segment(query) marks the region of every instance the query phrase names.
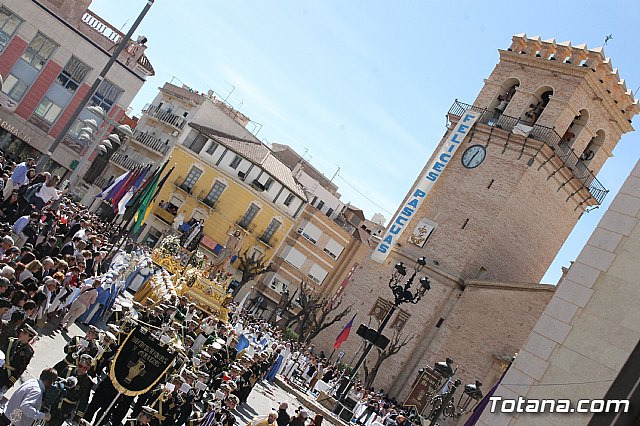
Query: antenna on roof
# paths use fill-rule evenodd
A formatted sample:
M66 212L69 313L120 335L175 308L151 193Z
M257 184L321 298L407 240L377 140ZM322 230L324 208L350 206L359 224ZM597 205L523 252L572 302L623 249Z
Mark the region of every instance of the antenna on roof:
M235 86L230 83L226 81L225 82L232 88L231 90L228 94L226 98L222 101L226 103L228 99L235 90Z
M332 183L335 178L338 174L340 170L340 166L339 165L336 171L330 181Z

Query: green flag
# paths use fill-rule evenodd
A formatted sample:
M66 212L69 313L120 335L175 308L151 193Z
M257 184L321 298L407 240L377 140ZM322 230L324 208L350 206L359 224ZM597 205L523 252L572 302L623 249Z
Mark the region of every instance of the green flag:
M134 234L137 232L144 222L147 216L147 211L155 194L161 175L165 168L168 162L165 162L153 176L149 182L145 187L143 192L138 199L136 212L134 218L135 221L130 233Z

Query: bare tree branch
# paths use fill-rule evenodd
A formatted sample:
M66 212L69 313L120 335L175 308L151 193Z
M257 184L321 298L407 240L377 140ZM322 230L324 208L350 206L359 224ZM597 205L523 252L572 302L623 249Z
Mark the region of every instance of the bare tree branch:
M276 269L272 263L267 264L267 261L262 253L258 256L259 251L255 251L250 255L248 254L249 248L241 254L238 257L242 274L238 286L233 291L232 296L235 297L243 286L260 276L269 272L274 272Z
M289 317L284 327L291 327L295 326L295 329L300 341L306 341L310 340L316 336L323 330L340 321L351 311L352 305L349 306L340 311L337 311L343 301L340 300L330 304L330 297L323 297L316 293L313 287L306 284L303 279L297 291L297 297L292 297L290 302L296 301L300 308L299 312ZM291 308L291 302L283 308L289 310ZM329 318L333 312L337 312L331 319Z
M377 358L370 371L365 361L364 366L365 375L364 382L366 388L370 388L382 364L388 358L398 353L401 349L409 344L417 335L413 334L404 336L400 331L396 330L387 346L384 350L377 348Z

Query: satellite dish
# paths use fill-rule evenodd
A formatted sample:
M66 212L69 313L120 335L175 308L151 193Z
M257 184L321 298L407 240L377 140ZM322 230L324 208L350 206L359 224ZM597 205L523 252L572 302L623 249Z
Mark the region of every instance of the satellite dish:
M209 97L212 97L214 93L214 91L210 89L207 93Z

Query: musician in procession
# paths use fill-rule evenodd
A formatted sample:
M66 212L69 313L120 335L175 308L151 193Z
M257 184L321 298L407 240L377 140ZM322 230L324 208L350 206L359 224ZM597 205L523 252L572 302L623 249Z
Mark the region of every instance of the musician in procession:
M0 348L5 355L4 365L0 369L0 389L10 389L25 371L34 354L34 350L30 342L39 335L29 324L23 324L19 330L17 337L10 337L5 348Z
M138 416L134 419L128 419L125 423L126 426L139 426L154 425L153 421L156 417L157 411L150 407L145 406Z
M11 232L13 223L0 227L0 240L3 244L0 254L0 307L5 318L0 333L6 342L0 348L5 355L5 362L0 368L0 386L6 391L19 380L36 352L47 352L46 344L34 342L38 335L28 314L36 296L45 296L36 306L38 325L59 329L68 342L64 349L64 356L54 367L43 371L40 379L28 380L14 390L1 421L7 424L48 424L56 426L71 422L87 425L114 424L167 426L196 425L214 425L234 426L237 422L232 412L238 404L245 403L249 395L274 365L276 349L280 344L279 337L264 320L233 311L234 306L224 305L225 315L215 310L211 312L184 295L178 296L177 288L184 285L184 278L174 277L151 260L148 253L128 244L130 254L120 250L118 228L68 198L62 197L55 208L34 209L17 195L22 209L33 211L29 226L34 229L33 241L19 246L11 245L19 238ZM139 344L156 345L168 354L169 366L157 375L153 363L134 352L122 349L131 346L134 334ZM153 270L141 286L135 302L131 303L125 292L126 283L141 263ZM91 325L83 336L67 336L68 328L80 315L95 313L92 322L99 324L106 318L106 330ZM100 301L100 309L91 309L100 286L111 296ZM255 343L249 348L239 345L239 336L245 334L244 339ZM35 265L31 274L15 273L25 270L26 264ZM153 383L149 388L143 387L127 392L141 382ZM32 287L40 288L46 283L46 292L32 291ZM46 266L46 270L38 270L36 261ZM9 165L0 152L0 164Z
M96 339L99 337L100 331L96 326L90 326L84 337L78 336L73 337L67 344L64 349L66 356L54 366L60 377L70 367L76 367L76 362L80 355L87 354L92 357L95 357L98 353L99 349Z
M64 392L53 405L50 410L51 416L49 423L50 426L61 426L65 420L67 420L75 410L75 415L74 420L79 421L84 415L90 396L94 381L88 373L93 366L94 360L88 353L80 355L77 359L77 366L68 366L66 370L59 377L65 379L72 377L76 377L76 382L75 386L64 389Z

